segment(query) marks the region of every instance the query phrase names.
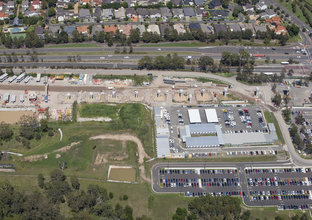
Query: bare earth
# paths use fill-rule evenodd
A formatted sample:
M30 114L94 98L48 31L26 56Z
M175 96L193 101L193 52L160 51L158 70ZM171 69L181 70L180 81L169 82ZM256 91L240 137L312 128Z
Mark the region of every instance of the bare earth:
M150 182L150 179L146 177L145 172L144 161L144 157L149 159L150 158L146 153L141 142L136 136L125 134L119 134L115 135L111 134L103 134L105 135L101 135L95 136L90 138L90 140L101 139L108 139L121 141L123 142L128 141L132 141L136 143L138 147L139 161L139 163L140 175L142 179L148 182Z
M47 159L49 154L51 153L45 153L47 154L33 155L24 157L23 160L24 161L32 162L44 159ZM72 147L80 143L81 142L74 142L69 145L53 151L52 153L61 152L65 152L71 149L71 147Z

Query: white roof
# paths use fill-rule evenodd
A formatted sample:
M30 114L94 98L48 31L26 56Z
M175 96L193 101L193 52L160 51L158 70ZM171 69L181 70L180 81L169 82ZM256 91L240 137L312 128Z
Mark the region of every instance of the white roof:
M190 123L201 123L201 119L200 117L199 110L197 109L188 109L188 111Z
M209 123L217 123L219 122L218 119L216 111L216 109L205 109L205 112L208 124Z

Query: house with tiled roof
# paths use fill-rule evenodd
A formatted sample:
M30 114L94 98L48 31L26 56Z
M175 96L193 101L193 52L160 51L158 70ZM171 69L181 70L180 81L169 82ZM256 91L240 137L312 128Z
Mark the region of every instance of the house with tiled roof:
M179 34L187 33L186 32L184 25L180 23L176 23L178 24L174 24L173 27L178 33Z
M116 19L125 19L126 15L125 14L125 10L122 6L121 8L115 10L114 13Z
M33 0L35 1L31 1L30 8L33 8L35 10L39 10L41 7L41 1L37 0Z
M5 20L9 18L9 15L5 13L1 12L0 13L0 20Z
M83 5L91 4L90 0L80 0L80 4Z
M119 25L119 29L121 33L125 34L126 36L130 36L131 28L131 26L129 25Z
M76 29L77 31L87 37L89 35L88 30L88 26L84 25L80 26L79 25Z
M281 25L277 26L274 30L275 34L279 35L283 34L281 35L285 35L287 32L287 30L284 26Z
M115 34L118 28L113 25L108 25L110 26L104 26L104 32L109 33L111 32Z

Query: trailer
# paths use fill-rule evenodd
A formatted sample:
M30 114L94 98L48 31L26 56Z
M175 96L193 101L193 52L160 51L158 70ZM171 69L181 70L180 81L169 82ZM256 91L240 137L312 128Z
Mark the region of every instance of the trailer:
M12 103L15 103L16 101L16 95L13 94L11 100Z
M24 98L24 94L20 94L19 98L21 103L23 103L25 101Z
M44 76L44 84L47 84L48 82L48 76Z
M38 73L36 78L36 82L40 82L41 80L41 75L42 74Z
M10 94L8 93L6 93L5 96L4 100L7 104L9 102L10 98Z
M0 82L4 82L9 76L6 72L4 75L3 73L0 77Z
M290 63L286 61L283 62L281 62L281 65L288 65Z
M23 80L25 79L26 75L27 74L23 73L21 74L16 78L16 82L19 83Z
M31 80L34 78L31 76L27 76L24 81L25 85L26 84Z
M11 77L8 82L11 83L18 77L14 75L14 76Z

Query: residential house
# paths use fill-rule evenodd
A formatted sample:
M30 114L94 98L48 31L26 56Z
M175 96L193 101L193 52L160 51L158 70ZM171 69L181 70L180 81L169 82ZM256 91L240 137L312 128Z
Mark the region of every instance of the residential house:
M27 0L23 0L21 4L20 9L23 8L21 9L27 10L29 7L29 1Z
M266 4L264 3L266 2L261 1L263 2L258 2L255 7L256 7L257 10L264 11L268 8Z
M90 0L80 0L80 3L81 5L85 5L90 4L91 6L91 4Z
M66 18L65 11L63 8L58 8L56 11L56 18L58 21L59 22L64 22Z
M85 22L89 22L91 18L90 11L89 9L80 9L79 12L79 18L83 20Z
M190 23L189 26L190 31L192 32L196 31L201 30L200 24L198 23Z
M56 8L67 8L67 4L69 4L63 0L58 0L56 4Z
M259 32L266 32L267 30L266 26L264 25L258 25L256 24L252 27L254 27L256 33Z
M111 33L115 34L118 28L117 27L113 25L108 25L110 26L104 26L104 32Z
M137 8L137 13L140 19L148 18L149 17L149 13L148 9L144 8Z
M134 29L139 29L140 33L141 36L146 30L144 25L132 25L131 28Z
M241 32L241 26L240 28L239 24L235 23L230 23L232 24L228 24L229 30L232 32Z
M172 26L171 26L167 23L163 23L165 24L160 24L160 27L159 25L161 35L164 36L167 28L168 31L172 31L173 30Z
M214 31L217 35L218 34L227 32L227 28L226 24L213 24Z
M183 19L184 17L183 9L179 8L173 8L172 11L173 17L176 18Z
M27 17L32 17L39 16L39 15L38 11L34 10L29 9L31 10L27 10L24 12L24 16Z
M285 35L287 33L287 29L283 26L282 25L278 25L275 29L274 32L275 30L275 34L279 35L283 34L281 35Z
M176 6L182 6L183 5L183 1L181 0L171 0L172 4Z
M128 18L136 17L137 15L137 14L134 8L126 8L126 9L125 13Z
M169 8L165 7L161 7L160 10L161 16L163 21L167 21L168 19L172 18L172 14Z
M131 26L129 25L119 25L119 29L121 33L125 34L126 36L130 36L131 28Z
M276 14L273 10L269 9L267 10L266 11L261 13L260 15L259 13L259 17L263 18L264 19L270 19L275 16L276 16Z
M155 24L152 24L148 26L147 30L148 32L157 33L159 36L160 34L159 26Z
M102 31L103 31L103 29L102 25L96 25L92 27L92 31L91 35L93 36L98 33Z
M211 16L214 20L220 20L224 19L228 17L229 12L225 10L210 10L209 12Z
M196 8L196 16L202 18L203 17L207 17L207 11L202 8Z
M122 7L118 9L117 8L114 12L115 16L116 19L120 19L121 20L125 19L126 15L125 14L125 9Z
M31 10L39 10L41 7L41 1L38 0L34 0L33 2L32 0L30 6Z
M18 18L19 17L15 17L15 18L10 20L9 23L10 26L19 27L17 26L22 26L23 24L23 20Z
M73 31L77 30L76 29L76 27L74 26L64 26L64 32L66 32L70 38L71 37L73 36Z
M9 18L9 15L3 12L0 12L0 20L5 20Z
M159 9L150 9L149 12L151 20L152 19L157 18L161 18L161 13Z
M190 7L184 7L183 10L184 16L187 17L194 17L195 15L195 13L194 8Z
M195 5L198 6L203 6L206 0L194 0Z
M211 0L213 1L209 2L208 7L210 9L214 9L218 7L221 7L222 6L221 1L222 0Z
M97 20L100 20L102 16L102 11L100 7L98 7L94 9L93 18Z
M39 38L40 39L44 39L44 28L40 26L36 26L34 32Z
M13 10L15 6L15 5L14 1L8 1L7 4L7 9L9 10Z
M57 34L61 32L61 28L58 26L49 26L48 30L49 32L52 36L56 36Z
M3 9L3 7L4 3L2 2L0 2L0 11L4 10Z
M213 32L213 30L211 26L207 24L201 23L200 26L202 31L207 34L212 34Z
M243 10L246 12L249 11L254 12L254 6L250 4L247 4L243 6Z
M255 31L252 24L248 23L240 23L240 26L242 31L251 30L253 35L254 37L255 35Z
M79 33L83 34L83 36L88 37L89 35L88 30L88 26L86 25L81 25L83 26L78 26L76 29L78 32Z
M186 31L184 25L180 23L176 23L178 24L174 24L173 27L178 33L178 34L182 34L186 33Z
M96 7L100 7L102 4L102 0L93 0L92 3L93 6Z
M103 9L102 12L102 17L105 19L111 20L113 17L114 16L113 9Z
M193 6L194 4L193 0L183 0L183 4L187 6Z

